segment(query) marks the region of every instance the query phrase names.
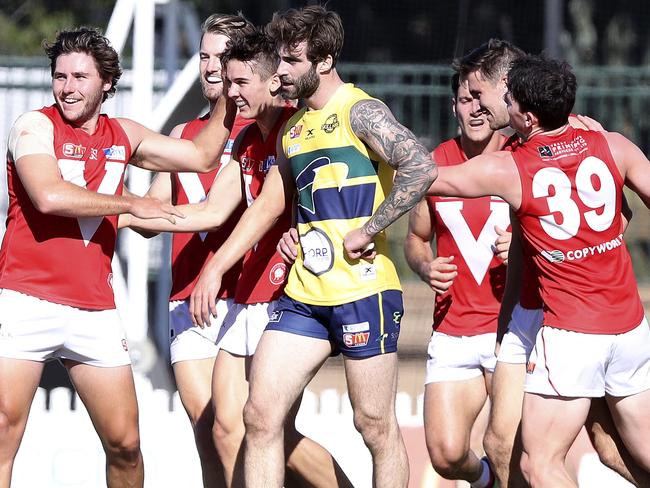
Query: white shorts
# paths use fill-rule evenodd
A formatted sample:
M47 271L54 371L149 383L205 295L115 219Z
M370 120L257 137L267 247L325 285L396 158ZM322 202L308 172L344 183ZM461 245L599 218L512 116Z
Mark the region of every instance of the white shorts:
M0 357L29 360L43 362L49 359L67 359L94 366L105 367L113 367L131 364L126 337L117 309L101 310L87 310L51 302L7 289L0 289Z
M480 376L485 372L493 372L496 364L496 358L494 354L496 333L489 333L472 336L453 336L433 331L428 347L428 357L426 365L426 373L425 384L435 382L468 380Z
M497 360L500 362L518 364L526 364L531 353L534 347L537 334L543 323L543 309L527 309L522 307L518 302L513 309L511 319L508 325L508 329L502 340Z
M528 363L525 387L526 392L555 396L572 397L601 397L606 394L620 397L629 396L650 389L650 329L645 317L640 325L628 332L621 334L588 334L570 331L544 326L538 333L535 346Z
M229 311L234 305L233 299L218 299L216 303L217 317L211 317L211 326L202 328L193 325L189 308L189 299L185 300L177 300L169 302L169 331L171 364L181 361L206 359L216 357L219 348L216 344L218 335L222 324Z
M276 301L266 303L248 304L235 304L229 311L222 325L217 342L220 348L232 354L243 356L251 356L254 354L262 334L268 323L269 315L272 314L278 302Z

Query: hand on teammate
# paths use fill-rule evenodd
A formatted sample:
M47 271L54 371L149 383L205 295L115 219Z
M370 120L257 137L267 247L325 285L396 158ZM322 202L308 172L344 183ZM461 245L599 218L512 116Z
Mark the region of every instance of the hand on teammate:
M447 257L437 257L432 261L422 264L419 273L422 280L429 285L436 294L442 295L451 287L455 278L458 274L456 265L452 263L454 259L454 255Z
M584 115L576 115L576 117L581 123L585 125L586 129L592 131L607 131L600 122L588 116Z
M349 259L354 260L362 258L371 262L376 256L376 252L374 249L373 236L368 235L362 227L351 231L345 236L343 244Z
M511 242L512 236L511 232L504 230L497 226L494 227L495 231L498 236L493 245L493 252L504 264L508 265L508 255Z
M290 228L287 232L283 233L282 237L278 243L277 250L283 259L288 264L293 264L298 256L298 250L299 236L296 228Z
M192 316L192 321L194 325L203 328L211 325L211 317L217 317L216 302L218 293L221 287L222 278L222 274L212 266L207 264L202 272L191 294L190 299L189 309Z
M162 218L174 224L175 224L175 217L184 218L184 214L171 204L162 202L161 200L155 198L145 197L133 197L130 213L134 216L144 219Z

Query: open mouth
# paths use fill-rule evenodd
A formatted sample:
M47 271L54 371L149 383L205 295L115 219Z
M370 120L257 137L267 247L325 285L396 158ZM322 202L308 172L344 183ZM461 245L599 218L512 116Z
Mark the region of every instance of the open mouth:
M222 78L219 76L213 75L209 75L211 76L206 76L204 79L210 84L215 84L220 83L222 82Z

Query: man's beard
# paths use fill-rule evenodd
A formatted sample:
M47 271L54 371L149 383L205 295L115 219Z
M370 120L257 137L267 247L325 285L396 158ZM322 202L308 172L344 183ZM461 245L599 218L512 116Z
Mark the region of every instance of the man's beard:
M282 94L283 98L291 100L305 99L311 97L319 87L320 81L319 77L316 71L316 67L313 63L309 69L305 74L294 80L293 85L287 90L282 89Z

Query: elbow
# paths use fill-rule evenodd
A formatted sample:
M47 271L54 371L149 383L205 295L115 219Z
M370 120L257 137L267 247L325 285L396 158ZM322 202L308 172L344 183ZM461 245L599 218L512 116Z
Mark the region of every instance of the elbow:
M37 195L30 197L35 208L41 213L48 215L58 215L62 210L62 198L55 192L46 190L38 193Z

